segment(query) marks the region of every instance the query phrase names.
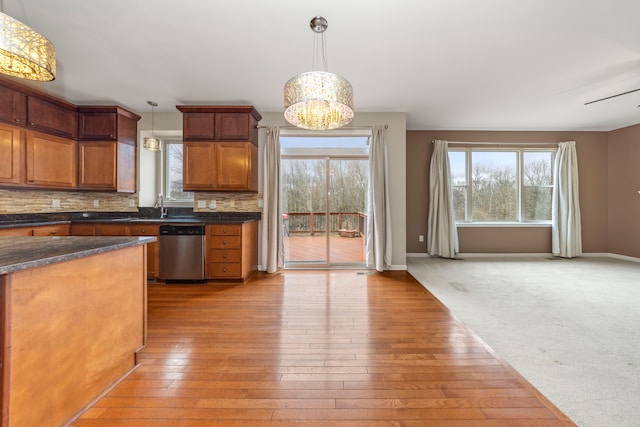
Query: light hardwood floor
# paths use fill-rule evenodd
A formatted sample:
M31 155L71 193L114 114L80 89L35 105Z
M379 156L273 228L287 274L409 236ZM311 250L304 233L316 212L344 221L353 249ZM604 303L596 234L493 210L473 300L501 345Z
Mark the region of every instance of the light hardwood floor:
M199 427L208 426L508 426L560 426L575 425L473 334L406 272L372 273L328 270L324 271L286 271L272 275L260 274L244 285L149 285L148 344L140 355L140 367L79 418L73 426Z

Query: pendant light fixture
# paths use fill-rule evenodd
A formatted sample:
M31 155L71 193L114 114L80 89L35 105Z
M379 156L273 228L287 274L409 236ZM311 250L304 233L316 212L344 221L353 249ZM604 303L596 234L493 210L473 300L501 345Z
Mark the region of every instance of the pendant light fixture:
M0 0L0 73L29 80L42 81L51 81L55 79L56 67L55 50L54 46L48 39L25 24L5 14L2 4L2 0Z
M354 116L353 107L353 92L351 84L345 79L327 71L326 52L324 32L329 25L325 18L319 16L310 20L310 26L314 33L314 46L313 71L298 74L289 80L284 87L284 117L291 124L301 128L313 130L326 130L338 128L351 122ZM321 62L323 70L316 70Z
M148 150L156 152L160 150L160 140L154 137L154 108L158 106L157 102L151 101L146 101L151 107L151 137L145 137L143 141L143 147Z

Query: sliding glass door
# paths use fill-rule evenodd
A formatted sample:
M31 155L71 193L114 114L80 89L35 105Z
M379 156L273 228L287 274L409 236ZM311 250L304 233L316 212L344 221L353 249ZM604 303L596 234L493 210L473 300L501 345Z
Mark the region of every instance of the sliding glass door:
M365 209L368 174L368 160L364 158L341 158L329 156L320 157L281 156L281 194L283 218L283 241L285 268L356 267L365 266Z

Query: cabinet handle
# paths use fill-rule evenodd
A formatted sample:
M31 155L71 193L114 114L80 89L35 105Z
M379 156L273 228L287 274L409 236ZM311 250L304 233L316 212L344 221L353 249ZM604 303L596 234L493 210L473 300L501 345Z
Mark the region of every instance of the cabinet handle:
M225 233L226 235L227 231L226 229L225 229L223 229L223 233Z
M227 272L227 269L225 268L223 268L223 272Z
M112 134L110 134L109 137L112 138L115 136Z
M31 179L27 181L30 183L33 183L34 181L35 180Z
M20 118L16 118L13 120L17 123L20 123L21 121L21 119Z
M51 230L50 235L55 235L56 233L56 231L52 231Z
M228 258L227 257L227 255L225 254L221 257L224 259Z
M225 241L223 241L223 245L226 245L228 243Z
M35 123L33 122L29 122L29 126L35 126Z

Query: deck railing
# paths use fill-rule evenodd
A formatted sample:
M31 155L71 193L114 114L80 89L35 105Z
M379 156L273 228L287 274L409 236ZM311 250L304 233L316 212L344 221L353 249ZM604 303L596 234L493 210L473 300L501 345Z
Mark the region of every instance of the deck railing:
M313 235L317 233L325 233L327 230L327 216L325 212L288 212L283 214L283 226L285 235L296 234L304 234ZM330 212L329 223L329 233L339 233L342 231L356 231L355 236L364 236L366 233L366 214L361 212Z

